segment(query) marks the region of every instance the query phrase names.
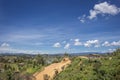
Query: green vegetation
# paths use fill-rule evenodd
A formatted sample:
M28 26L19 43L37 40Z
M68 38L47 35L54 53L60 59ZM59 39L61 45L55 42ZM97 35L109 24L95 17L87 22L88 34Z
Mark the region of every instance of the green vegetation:
M41 70L44 65L45 65L45 61L41 55L32 56L26 55L19 56L15 56L11 55L13 56L0 56L0 80L32 80L35 78L31 75L35 72Z
M67 68L55 77L54 80L120 80L120 49L118 49L114 52L109 54L100 55L102 56L95 58L97 57L92 56L94 57L88 56L90 58L86 59L78 57L76 57L72 58L72 64Z
M56 69L55 74L54 80L120 80L120 49L117 49L115 52L106 54L98 55L100 54L93 54L87 55L87 57L86 58L82 57L75 56L71 56L66 53L62 56L58 55L23 55L1 55L0 58L0 80L34 80L36 79L32 76L35 72L43 70L44 66L46 66L53 63L60 62L63 58L64 57L70 57L72 62L65 70L58 74L58 72ZM49 78L49 76L45 74L44 76L45 80L48 80ZM64 67L63 68L64 70Z

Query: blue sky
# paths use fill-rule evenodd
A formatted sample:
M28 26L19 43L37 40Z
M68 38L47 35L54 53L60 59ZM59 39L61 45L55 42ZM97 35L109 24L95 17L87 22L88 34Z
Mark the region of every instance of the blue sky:
M7 52L14 53L19 53L21 52L34 54L32 53L47 53L51 54L56 53L62 53L67 52L71 53L82 52L102 52L113 51L117 48L120 47L120 1L118 0L86 0L88 1L82 0L0 0L0 52L3 53Z

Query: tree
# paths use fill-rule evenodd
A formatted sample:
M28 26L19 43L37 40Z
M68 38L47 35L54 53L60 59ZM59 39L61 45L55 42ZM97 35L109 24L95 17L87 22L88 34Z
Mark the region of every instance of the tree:
M64 54L64 57L69 57L69 55L66 51Z
M39 64L40 66L40 64L44 65L45 63L44 59L43 58L39 53L35 58L37 62L37 64Z
M12 74L10 70L7 72L7 80L11 80L12 78Z

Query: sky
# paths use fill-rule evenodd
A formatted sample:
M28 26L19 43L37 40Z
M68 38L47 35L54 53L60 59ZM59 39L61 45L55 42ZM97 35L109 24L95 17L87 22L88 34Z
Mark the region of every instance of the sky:
M111 52L120 47L120 0L0 0L0 53L19 53L38 54L36 53L45 54L63 53L67 52L69 53L90 52Z

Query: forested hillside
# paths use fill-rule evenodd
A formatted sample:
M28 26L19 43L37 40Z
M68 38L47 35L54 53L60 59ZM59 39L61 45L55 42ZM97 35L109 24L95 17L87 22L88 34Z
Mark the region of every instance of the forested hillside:
M120 49L117 49L115 52L107 54L102 55L102 57L96 58L92 57L92 58L90 57L87 59L82 58L78 57L72 58L72 64L62 72L56 76L54 80L120 80Z

